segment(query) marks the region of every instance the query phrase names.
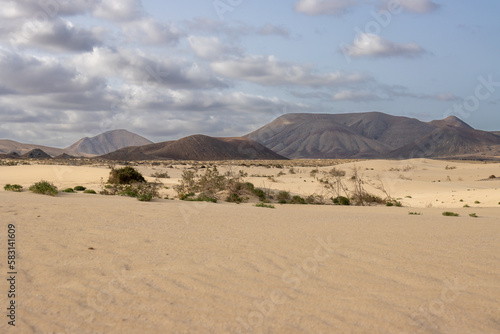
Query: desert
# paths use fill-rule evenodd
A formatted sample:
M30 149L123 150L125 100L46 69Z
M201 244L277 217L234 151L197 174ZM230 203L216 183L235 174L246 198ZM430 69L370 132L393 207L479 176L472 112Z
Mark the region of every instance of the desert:
M24 161L18 165L0 166L0 185L20 184L24 192L0 191L1 219L5 228L1 242L7 244L7 226L12 223L16 229L17 268L16 329L23 333L341 333L498 333L500 304L500 177L500 164L494 163L414 159L410 160L323 160L192 162L141 162L134 165L151 183L158 179L150 175L167 171L170 178L162 178L161 198L146 202L123 196L60 192L54 197L31 193L27 188L39 180L50 181L61 190L78 185L98 191L112 170L121 166L98 163L76 166L70 162ZM241 170L248 175L244 180L272 192L285 191L305 197L313 194L325 196L327 205L273 204L274 208L257 207L254 198L240 204L180 201L173 187L180 182L183 171L216 165L221 170ZM373 184L382 180L386 192L402 203L401 207L381 205L351 206L332 205L320 176L335 167L350 176L353 166L358 169L371 192L383 195ZM0 325L2 331L12 330L5 320ZM455 212L459 217L443 217L443 212ZM1 290L7 292L9 282L3 279ZM6 261L1 261L1 271L8 272Z

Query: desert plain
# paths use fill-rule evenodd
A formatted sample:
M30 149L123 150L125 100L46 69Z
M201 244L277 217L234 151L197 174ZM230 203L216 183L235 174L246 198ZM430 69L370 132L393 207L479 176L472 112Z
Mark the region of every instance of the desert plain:
M173 187L190 164L155 165L144 163L136 167L151 182L153 172L167 171L171 178L163 179L162 199L142 203L133 198L77 193L60 193L55 197L33 194L26 188L42 179L52 182L60 189L80 185L98 191L111 169L104 164L77 166L36 162L26 165L0 166L0 209L2 257L0 269L7 276L7 233L9 223L16 226L16 327L9 326L7 316L9 281L1 279L0 290L3 314L0 326L1 333L353 333L500 333L500 163L487 163L415 159L411 160L370 160L343 162L334 166L349 173L354 166L358 167L370 192L381 194L374 185L381 180L387 193L401 202L402 207L274 204L274 209L255 206L255 201L239 204L229 203L185 202L175 198ZM333 166L317 161L279 161L281 165L221 163L219 169L242 170L249 175L244 179L261 188L306 196L314 194L329 197L318 178ZM26 191L19 193L3 191L4 184L21 184ZM457 213L458 217L442 216L445 211Z

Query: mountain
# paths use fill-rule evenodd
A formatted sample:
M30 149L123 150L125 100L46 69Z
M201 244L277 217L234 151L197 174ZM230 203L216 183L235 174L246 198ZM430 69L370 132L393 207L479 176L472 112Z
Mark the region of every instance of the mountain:
M413 118L389 115L378 112L369 112L365 113L331 114L286 114L244 137L254 140L260 143L279 154L291 158L316 158L320 159L333 158L406 158L414 156L436 157L468 155L479 155L500 156L500 137L489 132L476 130L455 116L451 116L445 119L428 122L423 122Z
M99 157L112 160L160 160L164 159L181 160L237 160L260 159L267 160L286 159L255 141L245 138L216 138L203 135L193 135L174 141L170 141L137 147L127 147Z
M59 155L65 153L65 150L63 149L56 148L38 145L30 144L25 144L9 140L3 139L5 140L0 140L0 154L8 154L14 152L19 155L23 155L35 149L39 149L48 154L52 156Z
M119 130L112 130L93 137L87 137L83 138L66 148L66 153L74 155L81 155L82 153L88 155L103 155L126 147L135 146L140 146L152 144L150 140L126 130L121 129Z
M492 133L498 136L500 136L500 131L489 131Z
M30 151L21 156L21 158L30 159L48 159L52 158L51 156L42 150L40 149L34 149Z

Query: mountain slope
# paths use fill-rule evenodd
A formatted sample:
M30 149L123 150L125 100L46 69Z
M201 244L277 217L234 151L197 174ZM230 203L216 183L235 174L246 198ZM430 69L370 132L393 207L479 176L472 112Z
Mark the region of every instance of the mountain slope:
M114 130L92 137L86 137L81 139L67 148L66 149L70 154L81 153L93 155L101 155L109 153L125 147L147 145L152 143L151 141L143 137L122 129L120 130Z
M112 160L159 160L163 159L184 160L236 160L259 159L267 159L272 160L285 158L279 155L260 144L246 138L217 138L201 135L193 135L174 141L170 141L137 147L127 147L99 157Z
M8 154L14 152L19 155L23 155L35 149L39 149L52 156L56 156L67 152L63 149L56 148L39 145L29 144L25 144L10 140L2 139L4 140L0 140L0 154Z
M428 157L454 156L475 154L486 155L499 155L500 137L492 133L476 130L455 116L451 116L445 119L428 122L423 122L413 118L388 115L378 112L368 112L366 113L332 114L286 114L255 131L245 136L258 142L280 154L290 158L407 158L421 151L420 155ZM429 143L433 144L431 148L425 148Z

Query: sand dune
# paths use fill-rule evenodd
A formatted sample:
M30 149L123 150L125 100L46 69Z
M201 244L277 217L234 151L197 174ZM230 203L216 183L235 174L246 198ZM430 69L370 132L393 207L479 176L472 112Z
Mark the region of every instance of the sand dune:
M20 333L500 333L500 205L499 180L479 181L500 169L498 164L467 164L425 160L394 162L378 160L356 163L369 178L396 179L392 185L395 196L411 195L402 208L277 205L276 209L256 208L252 204L202 203L161 200L145 203L129 198L82 194L60 194L56 197L0 191L0 221L17 225L18 269L18 308L16 328ZM95 187L110 173L105 167L39 166L0 167L0 184L19 183L26 186L44 177L62 188L80 184ZM306 193L316 191L318 185L309 174L310 168L296 167L299 172L278 177L272 187ZM276 168L248 167L249 174L278 173ZM456 198L467 196L482 202L466 209ZM442 217L444 207L453 208L461 217ZM172 178L164 181L174 184L183 170L169 169ZM1 333L10 330L5 319L0 324ZM6 261L0 261L0 271L7 272ZM8 291L7 282L2 280L0 291ZM147 176L153 167L139 167ZM0 243L6 245L6 232L1 234ZM420 212L418 216L408 215L409 210ZM352 164L337 166L348 170ZM474 211L480 218L468 217ZM263 181L263 177L248 178ZM445 170L446 165L457 168Z

